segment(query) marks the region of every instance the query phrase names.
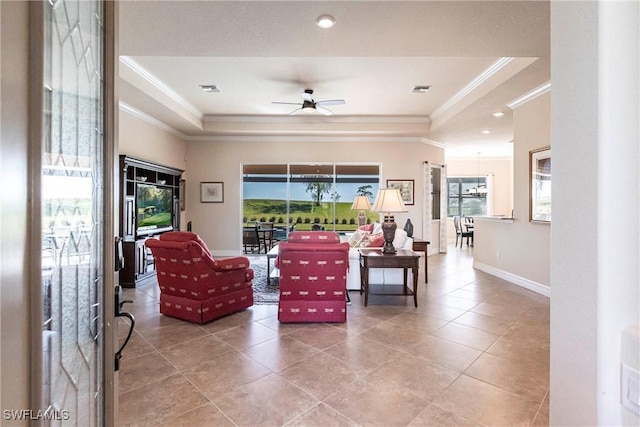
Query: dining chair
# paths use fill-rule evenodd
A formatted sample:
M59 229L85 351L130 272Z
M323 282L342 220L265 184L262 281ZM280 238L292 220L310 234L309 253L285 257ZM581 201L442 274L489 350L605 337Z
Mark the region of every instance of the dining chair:
M458 239L460 239L460 247L462 248L463 241L466 236L467 239L467 244L469 247L469 239L471 239L471 246L473 246L474 231L464 231L462 227L461 220L459 216L454 216L454 225L456 232L456 242L455 246L457 247Z
M258 225L258 229L259 235L265 249L265 253L272 249L276 241L274 235L274 222L260 222Z
M259 235L258 228L257 226L243 226L243 243L244 253L248 253L249 249L253 253L257 252L260 253L262 241Z

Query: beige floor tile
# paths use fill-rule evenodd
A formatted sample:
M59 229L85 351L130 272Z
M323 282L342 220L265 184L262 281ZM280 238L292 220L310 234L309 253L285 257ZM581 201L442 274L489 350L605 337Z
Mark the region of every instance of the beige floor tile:
M469 310L479 304L479 302L469 299L452 296L450 293L445 295L431 301L432 303L439 304L458 309L463 310Z
M135 330L141 332L148 330L170 326L183 324L185 321L167 316L164 315L158 312L152 313L147 313L143 315L139 315L135 317L136 321Z
M437 317L416 313L418 312L407 312L386 322L391 325L394 325L399 328L407 328L412 329L426 335L440 328L448 323L448 322Z
M160 352L169 362L179 370L184 370L224 355L235 351L233 347L212 335L208 335L203 337L199 338L162 349Z
M416 356L422 357L452 369L458 372L462 372L474 362L482 353L481 351L476 349L432 336L428 336L417 344L408 349L408 352Z
M136 332L125 351L120 372L120 425L155 426L267 425L315 426L372 425L386 426L509 425L548 425L548 388L543 400L538 392L548 380L549 299L472 268L473 248L465 248L429 257L429 284L420 283L417 309L410 298L395 297L364 307L362 295L351 291L352 304L347 306L347 322L339 324L281 324L277 319L277 305L260 305L199 325L162 315L156 309L160 291L152 279L134 289L125 289L125 298L135 300L129 311L136 312ZM444 389L451 373L467 370L483 382L464 374ZM497 338L481 359L482 350L468 346L471 342L480 347ZM536 384L530 390L517 388L518 382ZM127 332L122 324L117 335L123 340ZM526 381L519 379L524 371L529 373ZM479 303L467 311L468 302ZM524 399L517 391L530 396L532 400Z
M120 361L119 387L123 392L146 385L159 379L166 378L179 372L163 357L155 350L152 352L136 357L125 357Z
M282 425L293 420L319 403L319 401L276 374L271 374L259 380L235 389L213 399L214 403L235 423L240 426L271 426Z
M230 420L216 407L211 402L191 410L185 413L168 419L164 422L158 425L158 427L191 427L198 426L233 427L236 425Z
M355 427L359 425L326 405L321 403L312 408L308 411L286 424L286 427L310 427L314 426L323 427Z
M388 322L384 322L362 333L361 336L365 338L370 339L399 350L404 350L417 343L425 337L425 334L414 329L408 328L403 328Z
M252 323L251 317L251 313L245 310L227 315L202 325L203 329L212 334L214 334L228 330L240 326L246 326Z
M320 350L327 348L347 338L347 332L343 329L335 327L329 324L317 323L312 324L307 324L303 327L295 331L291 332L288 336Z
M122 352L123 358L122 360L135 357L152 352L157 350L145 339L136 331L134 330L132 334L130 339L125 348ZM119 345L123 344L126 338L126 335L119 338Z
M429 405L426 409L419 414L409 425L409 427L425 427L429 426L438 427L480 427L479 424L452 413L446 411L434 405Z
M180 323L158 328L140 330L140 334L151 344L158 349L169 347L181 343L206 336L209 333L198 325L183 321Z
M548 363L549 359L549 346L542 345L534 340L521 340L508 336L502 336L492 345L487 349L487 353L503 357L508 359L519 360L534 360Z
M325 350L324 352L346 363L356 372L361 376L370 372L387 362L403 354L403 353L376 341L367 339L359 336L341 342Z
M234 352L204 363L183 372L186 378L204 394L211 400L244 385L258 380L270 374L271 371L257 362L238 352Z
M513 323L513 321L497 317L484 315L470 311L457 318L452 322L460 324L489 332L500 335L506 332Z
M485 353L476 360L465 372L465 374L482 381L492 384L519 395L529 400L540 402L545 397L549 384L549 364L544 362L522 359L513 360L500 357Z
M347 364L329 355L322 353L317 353L283 370L280 375L311 395L320 400L325 399L338 391L345 386L356 381L358 377L357 373Z
M447 294L449 296L463 299L467 299L474 302L478 304L484 301L490 297L490 296L495 294L495 292L489 291L485 291L478 289L474 290L470 289L461 288Z
M420 307L424 309L424 313L447 321L451 321L465 313L465 310L463 310L439 304L429 303Z
M384 381L389 383L393 387L409 389L414 394L424 400L429 401L438 395L459 377L460 373L418 357L409 355L405 355L394 359L374 371L367 376L367 380L371 380L380 382Z
M531 307L528 306L524 307L517 304L500 304L492 303L490 299L473 308L471 311L508 320L515 321Z
M286 368L307 358L317 353L318 350L286 335L284 335L244 350L244 354L275 372L279 372Z
M487 383L462 375L443 393L432 402L445 410L467 418L482 425L491 426L527 426L532 422L538 407L538 403L527 400L505 390Z
M279 336L277 332L270 328L253 321L252 323L223 331L215 334L215 336L237 349L242 350L261 343L270 340Z
M427 407L428 402L418 397L408 389L394 386L386 381L358 381L346 387L325 401L327 405L361 425L386 427L401 426L406 426Z
M493 344L500 336L495 334L455 323L450 323L436 331L431 335L483 351Z
M180 374L171 376L120 394L118 419L117 426L154 426L185 413L193 408L201 406L208 402L204 395L197 390L189 381Z

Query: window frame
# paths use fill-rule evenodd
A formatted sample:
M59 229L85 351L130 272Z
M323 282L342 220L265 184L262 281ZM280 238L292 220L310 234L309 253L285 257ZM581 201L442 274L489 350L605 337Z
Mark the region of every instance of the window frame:
M487 209L487 197L486 193L474 194L463 191L463 184L477 183L479 187L487 188L487 176L466 176L458 177L452 176L454 177L447 177L447 218L452 218L456 216L462 217L467 216L476 216L478 215L463 215L463 201L471 199L480 199L484 201L484 207L483 211L485 212L479 215L486 215ZM457 213L451 213L452 208L451 203L452 198L457 200ZM457 194L452 195L451 184L458 184L458 189Z

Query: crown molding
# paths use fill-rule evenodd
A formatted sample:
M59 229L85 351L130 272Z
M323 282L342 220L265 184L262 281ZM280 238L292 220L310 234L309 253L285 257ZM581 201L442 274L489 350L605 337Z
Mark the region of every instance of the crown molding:
M541 85L519 97L515 99L507 104L508 107L513 110L550 91L552 82L548 81Z
M402 142L421 143L443 148L442 144L434 142L422 137L404 136L368 136L364 135L354 136L335 135L337 136L303 135L204 135L198 135L196 136L187 136L185 141L198 142L288 142L311 143L320 143L333 142L337 141L347 143L363 143L370 142L395 143Z
M287 115L205 115L202 119L203 122L258 123L289 123L293 122L302 123L412 123L429 124L431 121L428 116L372 116L374 115L349 116L331 115L333 116L313 115L297 115L293 116Z
M133 59L131 57L122 55L124 56L120 56L120 64L129 69L141 78L147 82L163 94L179 105L193 115L201 119L203 117L203 113L183 98Z
M471 81L453 96L434 111L430 116L432 120L443 114L446 111L465 97L471 92L485 82L492 76L510 63L515 58L511 57L501 57L485 70Z
M119 109L130 114L139 119L170 134L184 140L188 138L185 134L157 119L119 100Z

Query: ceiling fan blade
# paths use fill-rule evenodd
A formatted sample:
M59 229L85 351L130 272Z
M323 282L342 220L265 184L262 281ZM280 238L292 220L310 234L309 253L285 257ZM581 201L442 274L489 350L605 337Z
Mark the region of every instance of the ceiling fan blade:
M300 103L284 102L273 101L272 104L289 105L303 105Z
M341 99L336 99L334 100L327 100L317 101L316 104L318 106L327 106L338 105L342 105L346 103L345 100Z
M291 115L296 115L301 112L302 112L302 108L299 108L295 110L288 114Z
M317 111L327 116L333 115L331 114L333 113L329 110L322 107L319 107L316 102L316 111Z

